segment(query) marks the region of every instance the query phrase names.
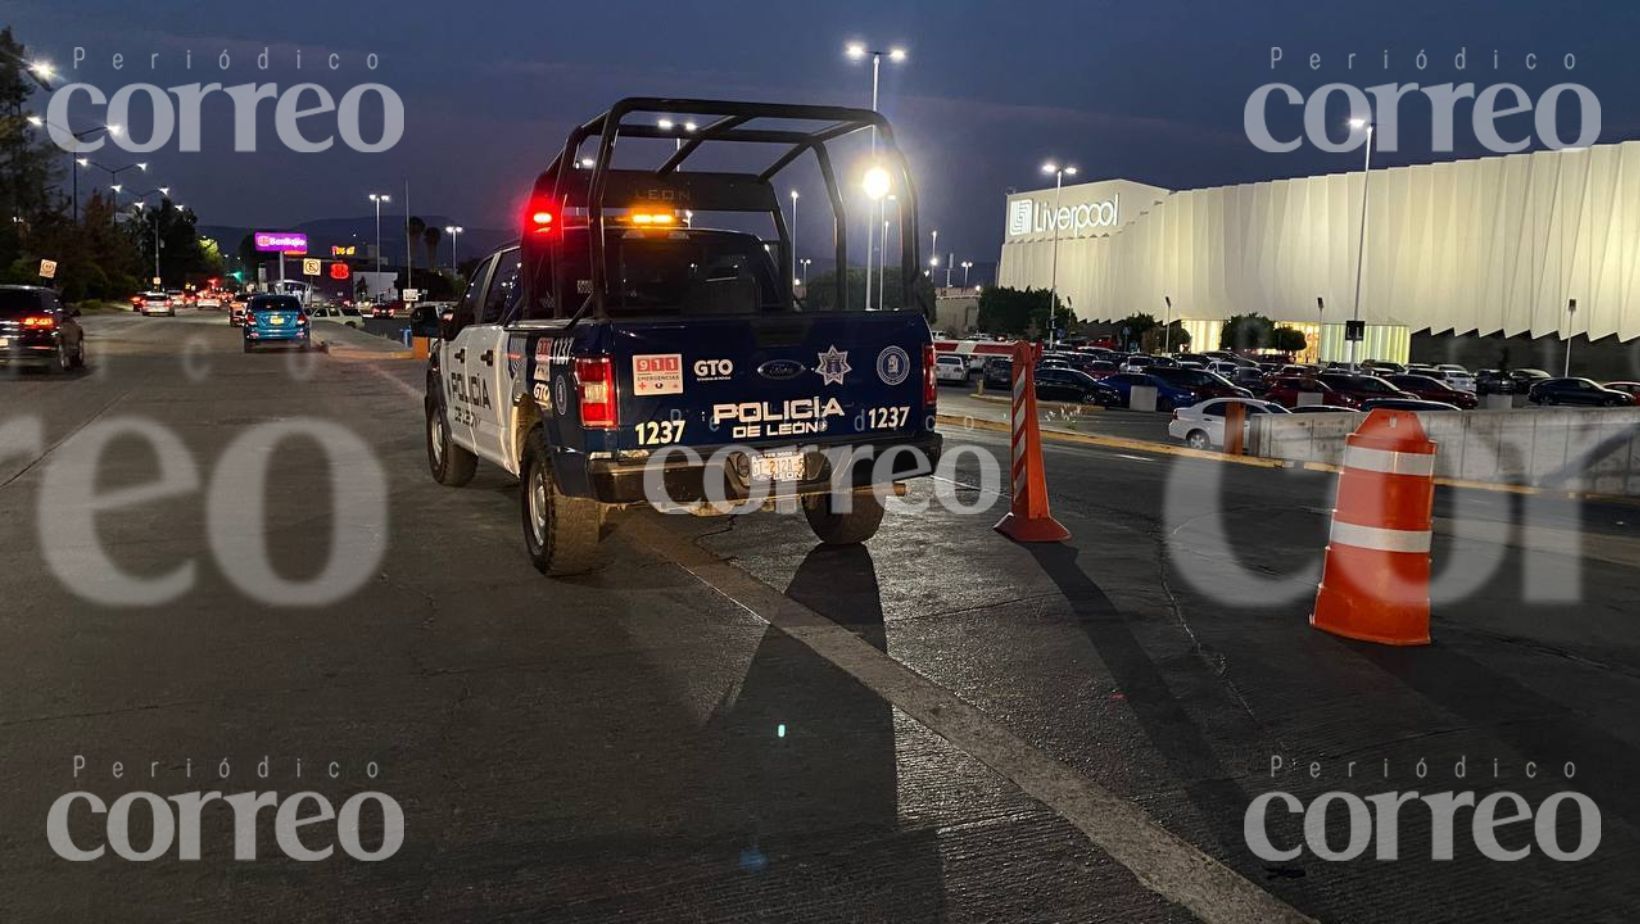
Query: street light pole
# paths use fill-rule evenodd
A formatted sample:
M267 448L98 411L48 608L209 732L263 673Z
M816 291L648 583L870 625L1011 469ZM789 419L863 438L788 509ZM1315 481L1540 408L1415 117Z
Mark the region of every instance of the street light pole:
M850 43L845 49L848 57L858 60L870 54L872 66L871 110L875 113L878 109L879 83L881 58L886 54L895 63L905 61L906 53L902 48L894 47L887 50L869 50L861 43ZM879 215L868 219L867 224L865 296L865 303L868 310L871 305L871 264L874 251L873 240L876 221L886 219L886 204L878 199ZM871 162L875 164L877 149L876 127L872 126L870 133ZM879 308L882 304L882 280L879 279ZM838 271L846 274L847 268L842 266Z
M460 226L445 226L444 231L450 236L452 251L452 275L459 275L459 266L457 256L457 243L456 239L459 234L464 232L464 228Z
M1568 301L1568 323L1563 377L1570 377L1572 351L1572 341L1574 334L1575 313L1577 309L1577 302L1575 298Z
M798 201L800 196L798 190L792 188L790 195L792 206L792 213L790 235L790 247L791 273L793 284L797 285L798 273L797 236L797 219Z
M1053 162L1043 164L1043 173L1053 173L1056 178L1056 193L1054 201L1052 254L1050 284L1049 345L1051 350L1056 344L1056 335L1055 314L1057 299L1057 269L1059 245L1059 212L1063 177L1068 174L1074 176L1077 172L1077 167L1068 165L1062 167Z
M954 252L948 253L946 265L946 288L951 288L952 274L955 264L954 257Z
M1352 320L1356 322L1360 321L1360 300L1364 261L1364 248L1368 217L1368 186L1372 148L1372 139L1375 125L1369 120L1360 118L1351 118L1349 125L1355 129L1365 129L1365 156L1363 173L1361 218L1358 244L1357 269L1354 292L1354 303ZM1357 362L1358 340L1350 338L1348 352L1351 373L1357 372Z
M812 263L812 259L808 258L805 258L800 261L802 269L801 283L806 291L806 284L808 267Z
M385 194L369 193L369 199L375 204L376 216L376 272L378 276L382 271L381 225L381 208L383 203L390 202L390 197ZM375 282L379 285L379 277Z
M969 271L973 265L971 261L964 260L961 264L964 274L963 278L964 282L963 288L965 289L969 288Z
M1170 296L1164 295L1165 310L1164 313L1164 355L1170 353L1171 313L1171 301Z

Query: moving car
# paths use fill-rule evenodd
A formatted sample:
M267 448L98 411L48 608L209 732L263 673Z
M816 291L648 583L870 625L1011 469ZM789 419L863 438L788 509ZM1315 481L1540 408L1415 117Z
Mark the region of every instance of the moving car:
M220 310L223 303L223 297L220 292L213 290L207 290L198 294L195 304L200 310L207 309Z
M909 479L931 475L940 455L934 344L914 284L919 272L915 190L886 119L872 110L842 107L630 97L575 128L524 200L520 238L478 260L460 303L440 316L426 374L425 433L430 475L446 487L469 483L481 458L519 478L519 517L525 551L536 569L554 577L593 569L609 516L618 508L644 506L709 515L747 512L774 497L795 499L817 538L829 545L855 545L875 535L884 519L883 495ZM828 157L832 142L851 145L875 128L882 170L904 209L899 244L903 310L866 311L839 275L824 308L805 310L818 285L800 295L784 267L792 253L776 179L801 156ZM666 152L658 167L611 166L612 150L628 138L673 140L658 117L697 117L707 128ZM702 147L711 155L747 144L784 146L750 173L689 170L686 162ZM701 216L725 211L772 226L779 238L766 244L759 234L707 227ZM830 200L839 214L844 196L832 171L821 169ZM837 264L848 266L848 235L835 240ZM690 203L695 218L687 223L678 203Z
M968 361L965 357L954 354L942 354L937 357L935 367L935 377L938 382L964 384L968 381L969 367Z
M1637 398L1640 399L1640 382L1625 381L1607 382L1605 387L1611 389L1621 391Z
M258 294L248 301L243 328L243 348L245 353L250 353L263 346L272 345L293 345L304 351L309 348L311 341L310 323L299 298L293 295Z
M311 320L339 324L356 329L361 327L364 319L360 309L349 306L319 305L309 309L308 313Z
M228 323L232 326L238 326L243 323L247 304L247 296L235 296L229 302Z
M1393 374L1385 376L1385 380L1395 387L1420 399L1452 404L1462 409L1473 409L1479 406L1479 400L1473 393L1458 390L1444 381L1422 375L1412 374Z
M1263 414L1289 414L1287 409L1273 402L1242 398L1214 398L1192 406L1175 410L1168 429L1171 436L1183 440L1189 447L1197 449L1222 448L1225 444L1225 422L1231 404L1243 405L1247 417L1243 420L1244 440L1250 430L1252 416Z
M1631 406L1635 404L1635 396L1624 391L1603 386L1589 379L1572 377L1547 379L1533 384L1528 394L1528 402L1540 405L1563 405L1609 407Z
M79 314L77 309L63 307L56 292L44 287L20 285L0 285L0 364L40 366L51 372L61 372L85 366L84 332L76 319Z
M140 296L141 300L137 307L139 312L145 316L163 315L168 316L175 316L176 308L171 296L163 291L154 290L145 292Z

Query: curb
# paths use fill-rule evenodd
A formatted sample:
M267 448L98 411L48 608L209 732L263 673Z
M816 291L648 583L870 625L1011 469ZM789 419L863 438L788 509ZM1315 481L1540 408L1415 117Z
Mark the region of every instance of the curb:
M1150 441L1119 437L1101 436L1046 429L1040 429L1043 439L1061 442L1131 450L1262 468L1286 468L1292 465L1284 460L1265 459L1261 457L1235 456ZM954 425L1006 433L1011 432L1009 425L1001 422L942 414L936 414L937 421Z
M1067 402L1045 401L1038 400L1038 406L1062 410L1075 409L1075 413L1079 416L1102 412L1107 409L1102 406ZM1012 400L1011 396L981 394L976 392L963 396L968 398L998 405L1011 406Z
M416 359L413 352L401 350L383 351L373 350L337 344L332 341L322 340L317 343L318 350L339 359L354 359L399 361Z

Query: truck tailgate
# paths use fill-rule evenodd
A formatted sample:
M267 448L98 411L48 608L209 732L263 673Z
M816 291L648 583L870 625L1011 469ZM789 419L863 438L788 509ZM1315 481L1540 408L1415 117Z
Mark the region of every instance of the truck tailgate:
M924 348L931 340L923 317L909 312L821 313L627 321L612 323L610 346L619 388L620 449L635 449L677 445L702 447L736 443L767 447L839 443L930 430L933 407L925 405L923 383Z

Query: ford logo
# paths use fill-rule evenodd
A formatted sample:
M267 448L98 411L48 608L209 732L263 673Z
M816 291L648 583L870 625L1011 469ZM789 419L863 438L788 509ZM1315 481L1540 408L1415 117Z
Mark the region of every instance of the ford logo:
M763 363L757 369L758 374L767 379L780 381L792 379L801 375L806 371L806 367L799 361L788 359L775 359Z

